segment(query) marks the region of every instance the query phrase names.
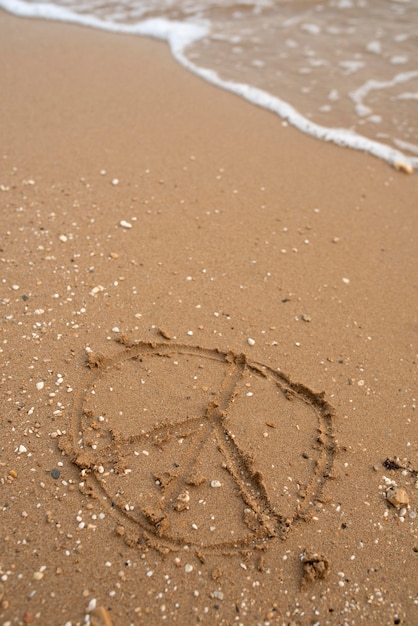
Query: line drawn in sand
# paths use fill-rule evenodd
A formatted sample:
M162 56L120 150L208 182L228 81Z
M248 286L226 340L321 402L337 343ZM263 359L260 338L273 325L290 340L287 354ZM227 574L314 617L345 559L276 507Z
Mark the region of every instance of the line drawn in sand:
M124 342L125 349L112 358L89 355L90 372L75 398L71 421L71 434L59 444L69 454L80 469L88 490L99 490L132 544L151 545L164 552L188 546L206 550L246 549L284 538L297 520L308 519L330 473L336 448L333 426L334 410L323 397L303 385L291 382L283 372L249 360L245 355L179 344Z

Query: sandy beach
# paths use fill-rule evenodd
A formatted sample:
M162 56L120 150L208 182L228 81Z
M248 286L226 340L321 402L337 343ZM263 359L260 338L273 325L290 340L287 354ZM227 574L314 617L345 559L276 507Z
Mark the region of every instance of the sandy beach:
M308 138L270 114L200 80L175 63L164 43L137 37L115 35L69 25L21 19L0 12L1 99L0 242L1 282L0 625L115 626L171 624L268 625L409 625L418 622L418 460L416 406L417 273L416 269L418 177L398 172L372 156Z

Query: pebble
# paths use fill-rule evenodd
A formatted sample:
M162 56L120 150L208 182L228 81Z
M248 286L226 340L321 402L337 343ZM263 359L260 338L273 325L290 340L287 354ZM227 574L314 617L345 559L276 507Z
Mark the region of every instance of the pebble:
M189 564L186 564L184 568L185 572L188 573L192 572L193 570L193 565Z
M68 237L65 235L63 234L59 236L59 240L64 243L68 241Z
M38 571L33 574L33 578L36 580L40 580L44 577L44 573L39 571Z
M212 488L217 488L221 487L221 482L218 480L212 480L210 484Z
M255 340L252 338L248 338L247 341L248 345L252 346L255 345Z
M405 489L398 487L391 486L386 492L386 499L396 508L402 508L408 506L409 502L409 496Z
M122 228L128 229L132 228L132 224L129 222L125 220L121 220L119 224Z
M51 471L51 477L54 479L58 479L60 476L60 472L57 468L53 468Z
M44 387L44 382L42 381L38 382L37 381L36 386L37 390L42 390Z

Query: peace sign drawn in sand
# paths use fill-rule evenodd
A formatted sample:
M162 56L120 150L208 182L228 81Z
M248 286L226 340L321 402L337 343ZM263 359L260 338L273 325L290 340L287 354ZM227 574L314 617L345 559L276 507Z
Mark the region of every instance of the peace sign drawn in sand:
M282 372L250 361L244 355L177 344L140 342L130 344L119 354L109 359L90 357L91 373L76 397L72 418L72 451L76 463L102 493L121 524L136 532L138 543L145 542L161 549L173 549L186 545L207 549L241 549L285 537L291 526L299 519L307 517L330 472L336 448L332 426L333 409L323 398L303 385L292 383Z

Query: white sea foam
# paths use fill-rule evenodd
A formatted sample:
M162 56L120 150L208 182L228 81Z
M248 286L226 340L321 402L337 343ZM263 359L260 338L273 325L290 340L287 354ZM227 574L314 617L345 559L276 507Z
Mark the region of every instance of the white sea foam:
M204 25L173 21L162 18L154 18L131 24L125 24L101 19L93 15L77 13L65 7L47 3L28 3L21 0L0 0L0 7L16 15L23 17L32 17L78 24L98 29L126 34L136 34L161 39L168 42L172 50L183 50L197 39L201 38L208 34L208 27Z
M343 33L350 37L356 29L352 26L334 24L328 17L313 10L307 15L317 21L306 21L306 15L282 15L272 34L277 38L277 28L285 29L279 54L273 46L263 54L259 49L264 40L268 40L268 22L263 22L262 36L250 28L254 20L261 19L263 10L271 11L276 5L269 0L257 3L246 0L235 5L233 0L225 0L225 6L216 2L199 4L200 0L185 3L182 14L170 0L160 0L159 18L151 16L155 3L145 0L133 0L128 4L105 5L87 0L82 4L73 0L65 0L65 6L53 3L43 3L20 0L0 0L0 7L16 15L74 23L108 31L149 36L167 41L174 58L186 68L208 81L278 115L303 132L322 140L368 152L402 169L418 167L417 146L406 138L394 137L391 146L346 128L329 127L314 121L286 100L286 86L279 81L280 97L254 84L270 69L267 79L272 76L271 67L280 79L290 65L289 54L299 54L302 62L295 71L295 75L310 77L312 72L328 72L333 59L319 57L314 45L324 36L341 38ZM418 78L418 71L410 70L384 80L368 79L349 92L359 123L379 126L383 119L381 111L375 112L366 100L372 91L381 91ZM317 105L317 110L324 115L329 115L343 102L349 101L341 91L342 87L331 84L325 80L324 100ZM350 76L364 71L365 62L360 53L344 58L338 60L344 82ZM224 46L237 61L236 67L226 68L215 56L206 58L204 52L214 46ZM380 41L372 39L362 44L362 49L380 60L385 54ZM330 1L331 9L345 12L353 9L353 3L348 0ZM308 84L301 83L297 93L311 95L319 79L312 78ZM387 67L408 59L406 54L388 55ZM415 93L406 91L393 97L405 103L416 98ZM283 68L277 70L277 63L272 67L268 54L276 54L278 59L283 59ZM248 76L248 82L237 79L238 69ZM227 9L232 10L229 17L223 12ZM256 73L248 74L248 66ZM239 33L235 26L242 23ZM246 65L240 60L248 57Z
M316 138L337 144L343 147L348 147L367 152L392 164L403 170L403 166L418 167L418 159L408 158L400 151L392 148L380 142L374 141L343 128L327 128L311 122L288 103L264 91L246 84L222 81L214 70L198 68L182 56L177 59L184 65L201 76L209 82L230 91L263 108L278 114L282 118L303 132Z
M360 86L357 90L350 93L350 96L356 105L359 115L365 115L364 111L366 108L369 113L372 110L364 105L364 101L370 92L390 88L403 83L408 82L412 79L418 77L418 71L413 71L411 72L406 72L395 75L391 80L385 81L369 80L364 84Z
M406 92L397 96L397 99L402 100L418 100L418 92Z
M418 147L413 144L408 143L401 140L396 140L395 138L395 141L398 146L400 150L406 150L411 152L417 155L418 157Z
M378 41L374 40L374 41L369 42L366 47L366 50L373 53L378 54L380 54L382 51L382 47L380 41Z

